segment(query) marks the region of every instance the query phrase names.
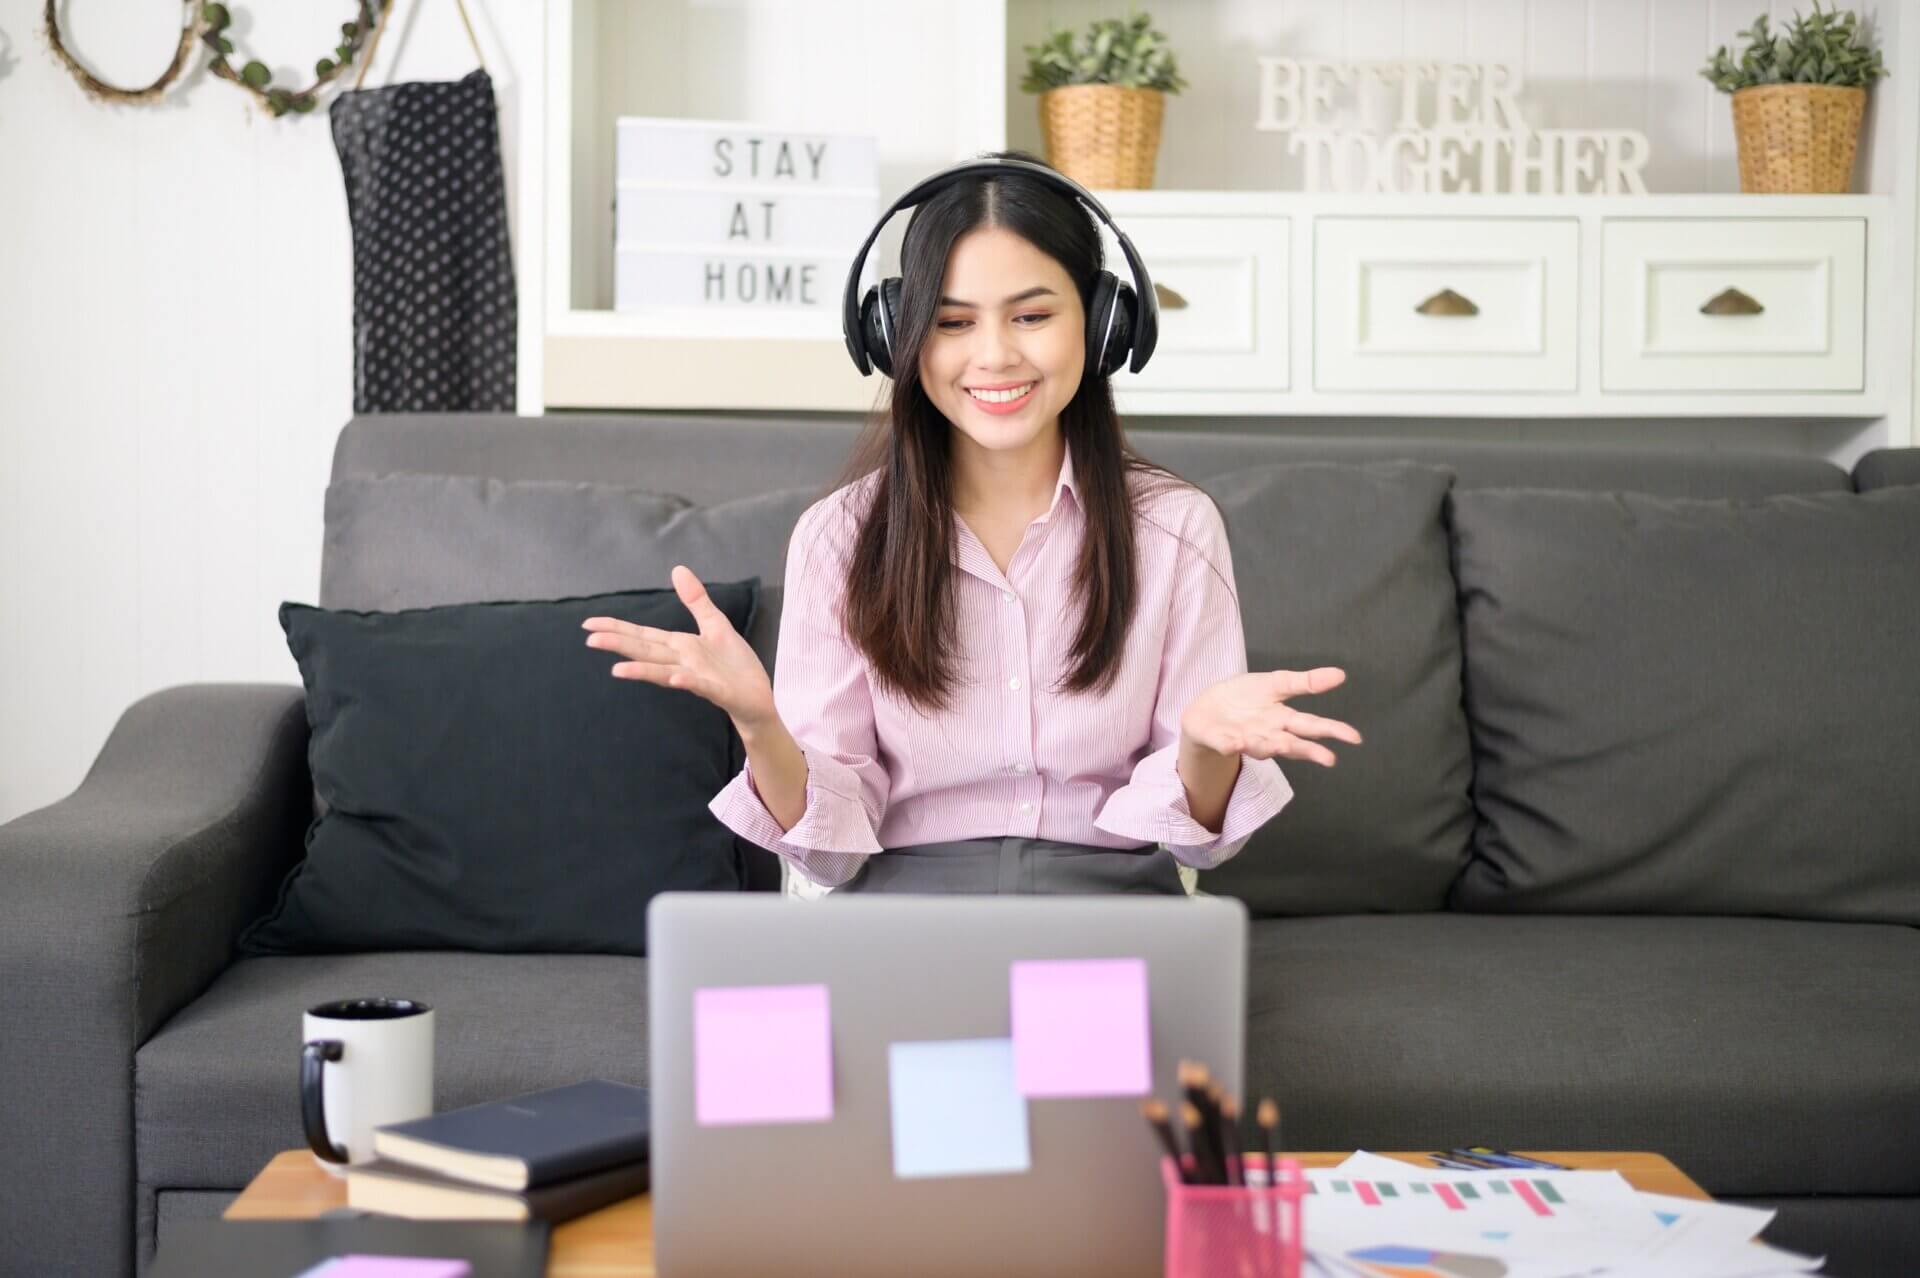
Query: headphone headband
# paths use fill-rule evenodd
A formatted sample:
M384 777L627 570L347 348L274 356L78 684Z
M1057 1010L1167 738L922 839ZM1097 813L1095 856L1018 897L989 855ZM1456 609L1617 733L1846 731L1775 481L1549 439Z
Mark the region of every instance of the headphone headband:
M1145 266L1128 237L1115 223L1098 200L1078 182L1051 167L1017 159L966 160L923 179L894 201L874 226L855 255L846 280L843 302L843 336L854 363L863 375L871 371L872 364L860 335L859 283L866 256L889 218L903 207L916 204L934 192L963 178L998 173L1033 176L1045 180L1082 201L1116 235L1133 277L1138 310L1137 331L1133 334L1130 370L1138 373L1152 352L1157 338L1157 300Z

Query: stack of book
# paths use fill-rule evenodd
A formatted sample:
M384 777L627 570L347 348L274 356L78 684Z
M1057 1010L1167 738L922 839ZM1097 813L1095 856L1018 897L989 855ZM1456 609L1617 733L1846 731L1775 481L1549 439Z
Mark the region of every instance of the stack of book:
M445 1112L375 1130L375 1161L350 1167L346 1174L349 1207L418 1220L535 1220L557 1223L649 1190L649 1089L605 1080L592 1080Z

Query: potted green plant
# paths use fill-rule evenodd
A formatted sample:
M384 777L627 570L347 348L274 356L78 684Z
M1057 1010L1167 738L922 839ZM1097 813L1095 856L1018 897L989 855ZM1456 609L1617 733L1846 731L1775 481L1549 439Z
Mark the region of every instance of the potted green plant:
M1044 43L1023 47L1029 61L1022 91L1039 94L1040 120L1048 163L1089 188L1148 188L1152 186L1166 95L1186 88L1162 33L1151 28L1150 14L1134 13L1127 18L1094 19L1077 43L1071 30L1050 28Z
M1822 10L1816 0L1810 17L1796 13L1784 31L1771 31L1765 13L1740 35L1749 41L1737 60L1722 45L1700 73L1719 89L1731 95L1742 190L1748 192L1832 193L1848 191L1868 88L1888 72L1851 11Z

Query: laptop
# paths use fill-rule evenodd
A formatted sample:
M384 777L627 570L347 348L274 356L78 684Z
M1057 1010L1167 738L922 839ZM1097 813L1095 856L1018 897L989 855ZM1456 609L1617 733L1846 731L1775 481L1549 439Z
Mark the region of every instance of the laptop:
M1012 963L1038 960L1021 975L1102 972L1138 981L1138 963L1062 964L1050 960L1142 960L1152 1096L1173 1103L1180 1060L1200 1060L1231 1094L1241 1095L1248 930L1245 906L1228 897L851 894L803 904L773 894L670 892L655 896L647 914L654 1246L662 1278L755 1274L865 1278L952 1274L1158 1276L1163 1266L1165 1198L1159 1171L1160 1145L1139 1110L1145 1095L1033 1095L1037 1085L1023 1080L1014 1114L1024 1111L1026 1170L929 1174L922 1160L898 1174L890 1080L907 1059L889 1045L939 1043L930 1059L945 1059L948 1040L1012 1040ZM714 1072L696 1097L697 1046L715 1044L729 1008L736 1055L759 1026L793 1028L792 1005L758 1013L737 993L699 998L704 1032L696 1044L696 991L772 986L803 1009L824 985L830 1052L830 1110L799 1121L741 1121L711 1108L704 1123L695 1104L718 1105L723 1090ZM916 1074L918 1108L909 1112L917 1160L960 1156L925 1133L943 1119L923 1074ZM822 1061L818 1051L793 1061L794 1077ZM968 1129L948 1144L970 1146L982 1134ZM722 1055L708 1046L710 1072Z

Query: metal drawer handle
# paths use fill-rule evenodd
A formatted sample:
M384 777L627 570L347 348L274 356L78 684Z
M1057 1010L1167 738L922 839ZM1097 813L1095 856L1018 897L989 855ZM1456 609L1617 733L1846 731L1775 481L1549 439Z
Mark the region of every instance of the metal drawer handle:
M1432 316L1470 316L1479 314L1479 307L1469 299L1449 288L1444 288L1418 304L1414 309L1420 314Z
M1729 287L1706 302L1699 309L1701 313L1715 316L1738 315L1759 315L1765 308L1756 300L1736 287Z
M1179 309L1186 308L1189 304L1185 298L1175 291L1155 281L1153 286L1157 306L1161 309Z

